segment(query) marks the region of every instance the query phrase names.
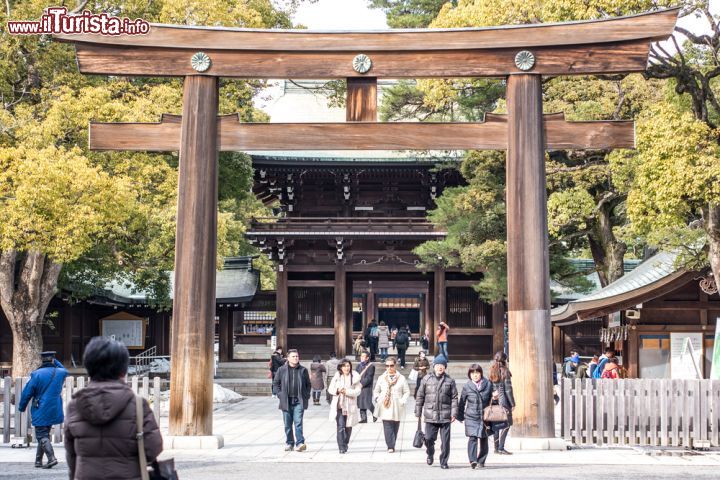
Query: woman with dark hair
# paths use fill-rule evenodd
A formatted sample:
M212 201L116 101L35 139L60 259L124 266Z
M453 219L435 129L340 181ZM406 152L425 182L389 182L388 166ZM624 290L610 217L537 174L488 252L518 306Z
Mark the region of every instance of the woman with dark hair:
M499 454L510 455L511 453L505 450L504 446L507 435L512 424L512 411L515 406L515 402L512 389L511 377L512 375L507 366L507 355L501 351L496 353L490 369L489 378L493 385L493 399L507 411L508 420L505 422L491 422L491 427L493 432L495 452Z
M319 355L314 355L310 369L311 391L314 406L319 406L322 393L325 388L325 378L327 375L327 370L325 365L323 364Z
M122 343L102 337L95 337L88 343L82 360L91 380L88 386L73 394L73 400L69 403L64 432L64 441L70 479L77 480L109 478L135 480L141 478L138 454L145 455L149 465L162 452L162 440L157 423L147 401L143 398L143 432L145 451L138 453L136 405L136 396L125 382L129 360L128 350Z
M483 371L480 365L476 363L470 366L467 373L469 381L463 386L458 405L458 420L465 422L465 433L468 438L468 456L471 468L484 467L489 450L488 445L488 437L483 418L484 409L490 404L492 393L492 384L483 375ZM478 442L481 447L478 453Z
M336 420L337 430L337 441L339 449L339 453L343 454L347 452L352 429L352 427L359 423L359 412L357 406L356 399L361 394L360 374L356 372L352 371L352 363L348 360L343 358L338 365L337 372L331 381L328 390L332 398L329 415L329 420Z

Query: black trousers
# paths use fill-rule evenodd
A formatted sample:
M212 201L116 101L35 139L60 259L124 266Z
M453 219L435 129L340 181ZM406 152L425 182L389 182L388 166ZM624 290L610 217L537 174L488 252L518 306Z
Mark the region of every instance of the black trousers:
M487 458L489 452L488 441L488 436L482 437L469 436L468 439L468 456L469 462L477 462L483 466ZM478 441L479 439L480 449L478 453Z
M398 348L398 362L403 369L406 365L406 350L407 349L403 348L402 349Z
M446 466L449 458L450 450L451 423L431 423L425 422L425 433L427 452L428 457L433 457L435 452L435 442L439 433L442 444L441 445L440 464Z
M367 411L368 409L360 409L360 420L364 422L367 421ZM371 413L372 414L374 414L374 405L371 404L369 409Z
M507 436L509 432L510 426L507 426L504 422L500 428L496 428L493 425L493 433L495 448L495 450L504 450L505 441Z
M342 411L338 410L336 415L337 435L337 443L340 450L347 450L352 430L352 427L347 427L347 415L342 415Z
M388 449L395 449L396 442L399 429L400 423L399 421L393 421L383 420L383 428L385 440Z

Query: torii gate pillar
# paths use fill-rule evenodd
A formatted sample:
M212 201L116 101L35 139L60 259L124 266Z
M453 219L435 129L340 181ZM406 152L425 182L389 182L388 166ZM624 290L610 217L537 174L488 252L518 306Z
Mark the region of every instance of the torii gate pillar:
M510 369L513 373L512 382L517 404L513 414L515 436L525 438L543 438L551 442L555 436L552 391L552 353L550 311L549 266L545 161L545 137L543 124L541 75L534 74L509 75L507 83L508 126L507 177L507 261L509 344Z
M172 327L169 436L212 436L213 378L214 357L213 353L216 282L216 256L218 181L217 164L218 160L217 125L218 99L218 78L210 76L187 76L184 80L183 111L181 129L175 260L175 276Z

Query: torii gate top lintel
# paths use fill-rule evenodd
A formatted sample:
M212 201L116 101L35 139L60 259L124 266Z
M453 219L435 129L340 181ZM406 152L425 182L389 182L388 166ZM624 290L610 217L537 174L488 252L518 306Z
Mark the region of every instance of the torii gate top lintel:
M502 76L518 73L558 75L638 72L646 69L650 42L669 38L674 28L679 10L675 8L631 16L589 21L477 28L401 30L358 32L327 32L303 30L271 30L198 27L152 24L148 34L111 36L91 34L53 36L58 41L75 43L80 72L90 74L161 76L185 76L198 74L191 64L191 56L201 51L210 57L210 67L200 73L210 76L248 78L338 78L365 77L388 78L436 78ZM370 56L371 66L364 72L353 67L353 60L358 53ZM516 56L523 49L533 54L532 63L519 67Z

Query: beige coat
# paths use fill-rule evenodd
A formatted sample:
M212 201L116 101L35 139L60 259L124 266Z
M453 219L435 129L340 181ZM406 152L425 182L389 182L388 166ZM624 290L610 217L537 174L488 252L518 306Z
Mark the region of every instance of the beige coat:
M360 394L362 389L360 382L360 374L352 370L349 386L345 377L339 371L334 375L327 389L328 393L332 396L329 415L329 420L335 420L337 415L339 394L337 393L339 389L345 388L346 392L345 397L348 403L347 408L348 412L347 427L351 427L357 425L359 421L359 410L357 407L357 398Z
M374 397L376 399L376 407L374 415L382 420L396 421L400 421L404 418L405 412L405 405L409 397L410 392L406 378L402 374L396 373L399 377L391 392L391 403L387 409L383 404L389 385L387 371L378 380L374 390Z

